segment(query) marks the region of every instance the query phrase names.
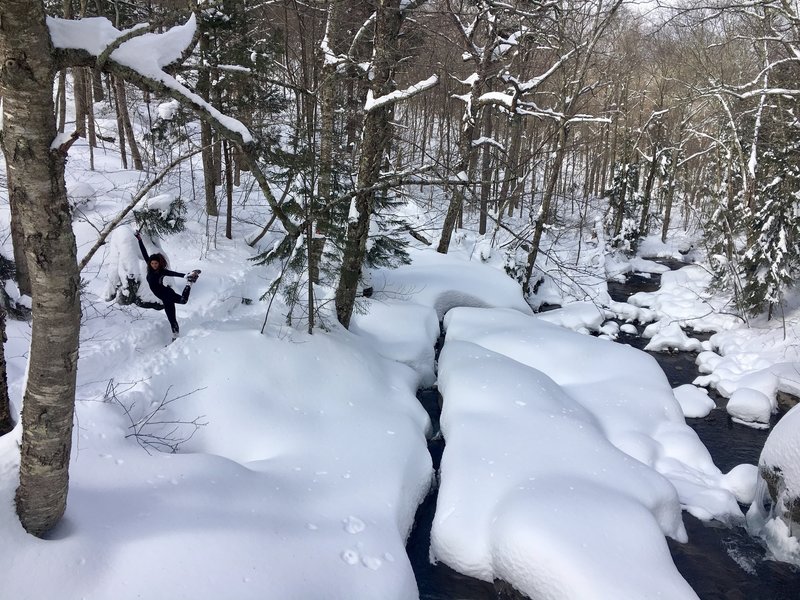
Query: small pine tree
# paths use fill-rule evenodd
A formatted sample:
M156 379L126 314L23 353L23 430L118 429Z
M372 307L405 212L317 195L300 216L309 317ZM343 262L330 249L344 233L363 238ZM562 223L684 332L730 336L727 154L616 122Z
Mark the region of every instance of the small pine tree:
M751 314L757 314L766 309L770 318L775 306L781 303L785 289L796 280L800 263L800 223L798 205L800 198L800 145L794 144L788 147L770 147L763 154L760 163L764 177L757 189L755 206L759 206L752 219L752 240L743 256L742 267L746 276L742 297L742 309Z
M159 237L174 234L183 231L185 226L186 206L181 198L168 194L164 194L149 199L144 208L134 211L134 216L138 229L152 237Z

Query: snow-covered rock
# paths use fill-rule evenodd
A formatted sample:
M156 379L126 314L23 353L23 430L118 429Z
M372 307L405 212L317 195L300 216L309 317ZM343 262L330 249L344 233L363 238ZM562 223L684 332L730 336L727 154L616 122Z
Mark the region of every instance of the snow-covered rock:
M648 326L643 333L644 337L652 338L645 348L648 351L665 351L669 350L686 351L702 351L702 343L697 339L688 337L677 322L664 322L660 321Z
M716 406L715 402L711 399L706 389L690 384L684 384L672 390L680 405L685 417L690 418L701 418L707 416Z
M776 425L766 441L759 460L759 488L756 493L756 498L747 515L748 528L765 539L770 550L777 559L793 563L800 566L800 404L787 413Z
M769 422L772 412L772 403L769 397L760 391L748 388L740 388L733 393L728 402L726 408L727 411L734 421L745 425L757 428L765 428L769 427Z

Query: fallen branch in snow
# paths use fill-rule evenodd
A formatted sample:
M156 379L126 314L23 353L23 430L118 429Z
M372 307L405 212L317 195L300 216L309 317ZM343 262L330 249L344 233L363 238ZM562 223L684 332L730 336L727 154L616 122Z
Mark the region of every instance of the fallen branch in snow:
M192 438L199 428L208 424L201 421L206 415L201 415L191 420L169 419L162 419L163 413L170 404L193 394L206 388L199 388L185 394L169 398L168 396L172 386L168 387L162 399L151 411L140 418L136 420L132 413L134 404L126 405L119 398L117 392L118 385L111 379L108 384L103 400L115 402L122 408L130 423L131 433L127 434L125 438L134 437L141 447L149 454L151 450L166 451L173 453L178 452L179 446ZM190 431L183 433L187 427Z

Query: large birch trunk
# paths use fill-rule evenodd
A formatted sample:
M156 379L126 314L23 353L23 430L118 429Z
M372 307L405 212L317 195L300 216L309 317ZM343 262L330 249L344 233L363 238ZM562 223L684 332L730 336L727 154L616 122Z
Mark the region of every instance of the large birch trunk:
M80 318L79 285L75 243L64 181L65 153L51 147L56 131L52 93L54 73L51 45L42 3L23 0L1 0L0 5L0 50L3 66L0 78L0 91L4 99L4 124L1 141L7 164L12 174L10 196L19 209L33 293L33 317L27 386L23 397L20 481L16 496L17 512L25 530L40 536L56 524L65 510L68 484L68 470L71 447Z

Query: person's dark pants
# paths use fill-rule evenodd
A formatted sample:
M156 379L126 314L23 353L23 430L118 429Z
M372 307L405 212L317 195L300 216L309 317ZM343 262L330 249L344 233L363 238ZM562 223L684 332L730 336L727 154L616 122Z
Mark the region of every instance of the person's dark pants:
M184 289L182 294L180 295L170 289L171 294L167 297L160 298L163 304L165 313L171 326L172 332L175 334L179 333L179 326L176 317L175 304L186 304L188 300L191 289L191 286L187 285Z

